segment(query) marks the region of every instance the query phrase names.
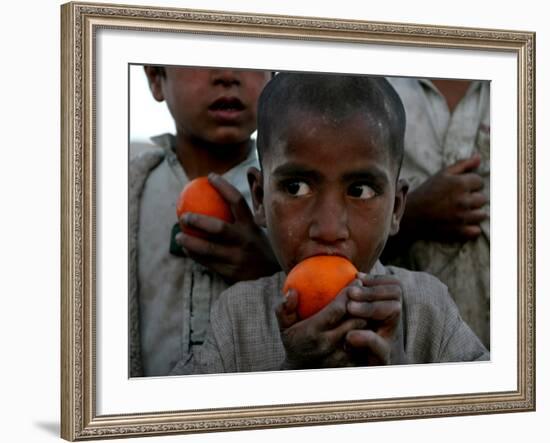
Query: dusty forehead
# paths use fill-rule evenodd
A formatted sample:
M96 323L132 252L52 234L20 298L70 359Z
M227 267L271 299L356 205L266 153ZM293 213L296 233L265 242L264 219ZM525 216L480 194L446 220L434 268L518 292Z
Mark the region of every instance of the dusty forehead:
M279 166L287 162L297 162L303 166L314 168L319 166L324 167L325 163L334 167L334 171L339 170L343 167L347 170L362 167L368 164L376 164L378 168L388 169L389 176L396 176L399 172L399 167L388 144L388 138L384 136L383 127L378 120L366 118L362 113L358 112L350 115L345 118L338 118L322 112L314 113L296 110L285 117L286 123L281 122L280 129L274 132L270 138L270 146L266 151L262 160L262 166L263 172L268 174Z
M294 154L300 151L300 143L305 140L322 143L328 133L332 139L337 141L333 147L344 155L343 151L351 142L353 146L364 146L364 156L375 156L386 163L386 159L391 163L391 167L395 170L396 178L399 173L401 162L400 151L394 146L396 142L391 126L377 112L371 112L370 108L351 108L346 112L334 113L329 110L316 110L305 107L295 107L290 109L271 124L268 130L269 134L264 133L261 141L260 158L262 164L270 159L287 154ZM259 134L262 129L258 128ZM357 153L362 151L353 150Z
M279 123L271 126L271 132L287 132L290 130L295 130L300 126L323 126L337 129L343 126L355 125L358 131L372 132L388 128L389 125L385 122L383 117L374 110L367 107L362 108L350 107L344 112L340 111L336 112L330 109L320 109L308 107L294 106L287 109L281 116Z
M263 161L266 170L271 170L281 164L288 162L292 163L296 162L304 166L323 166L327 163L337 169L344 165L348 169L354 165L370 163L375 163L383 167L391 167L391 155L385 144L379 141L380 137L369 128L370 123L366 122L358 116L339 122L322 115L313 116L309 115L302 118L290 119L290 123L276 136L272 138L271 146Z
M328 112L294 108L287 113L279 122L271 127L270 146L266 155L276 147L284 147L298 140L316 139L325 137L329 134L340 141L339 145L344 146L349 139L363 140L365 145L371 147L376 146L382 151L390 151L390 132L388 126L374 114L360 110L356 110L345 115L338 115Z

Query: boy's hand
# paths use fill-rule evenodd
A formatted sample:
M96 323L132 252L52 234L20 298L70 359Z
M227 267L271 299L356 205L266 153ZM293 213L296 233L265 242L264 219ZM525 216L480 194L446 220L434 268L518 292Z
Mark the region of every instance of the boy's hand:
M358 277L362 284L350 288L348 292L347 312L351 317L365 319L367 328L360 330L352 330L346 336L346 344L358 365L376 365L399 364L405 363L403 336L401 329L402 289L399 281L392 276L382 275L369 276L359 272Z
M229 282L251 280L277 272L280 268L274 255L268 240L261 228L255 224L252 213L241 193L227 181L217 174L209 174L209 181L220 193L230 206L234 217L234 223L227 223L218 219L199 214L189 213L183 215L181 220L185 225L202 231L207 234L208 238L200 238L180 233L176 236L176 240L181 247L185 249L189 256L206 267L218 273Z
M306 319L300 320L297 313L298 295L296 291L292 289L288 292L284 302L277 307L276 312L282 341L286 351L286 359L281 369L297 369L356 366L344 346L346 336L352 331L363 328L367 325L367 321L360 318L348 318L347 312L348 292L355 285L359 285L359 281L355 281L351 285L343 289L334 300L317 313Z
M402 233L424 238L447 242L454 241L467 241L477 238L481 233L480 223L488 218L488 213L481 208L489 201L481 192L484 186L482 177L474 171L480 166L481 157L478 153L469 158L458 162L439 171L416 189L408 194L406 208L401 224Z

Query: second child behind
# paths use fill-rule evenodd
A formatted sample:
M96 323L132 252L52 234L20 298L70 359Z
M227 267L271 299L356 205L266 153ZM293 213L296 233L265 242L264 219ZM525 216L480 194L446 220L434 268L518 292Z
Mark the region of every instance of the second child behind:
M189 68L168 66L144 66L152 96L158 101L165 101L175 125L175 134L165 134L152 139L156 147L133 159L130 165L129 259L130 351L130 376L166 376L179 361L187 361L191 352L202 344L210 316L211 305L228 285L236 281L252 279L275 272L278 268L265 235L255 223L247 202L250 196L246 180L246 169L257 164L255 144L250 135L256 130L257 98L272 74L264 71L239 71L228 69ZM183 186L194 177L207 176L231 207L235 222L231 224L197 214L184 216L184 224L206 233L207 239L177 233L176 201Z

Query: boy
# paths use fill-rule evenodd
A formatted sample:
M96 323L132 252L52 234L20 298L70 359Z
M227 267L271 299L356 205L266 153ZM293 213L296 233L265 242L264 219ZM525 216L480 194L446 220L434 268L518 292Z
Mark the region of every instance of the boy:
M257 164L256 148L250 137L256 126L257 98L270 76L269 72L146 66L145 70L153 97L166 103L175 123L176 133L153 138L157 148L146 152L131 161L130 168L129 254L130 356L130 376L166 376L179 360L186 361L190 352L202 343L210 315L210 305L231 282L252 279L275 272L278 268L264 233L255 223L246 201L249 194L245 170ZM188 214L182 221L189 226L204 231L208 236L207 240L179 234L175 207L178 196L184 185L193 178L206 175L231 206L236 223L230 224L196 214Z
M390 238L383 255L383 262L413 270L427 272L435 276L447 285L464 319L486 347L490 346L490 225L489 215L490 161L490 82L478 80L387 78L403 102L406 111L405 150L401 174L410 185L406 208L398 235Z
M487 350L460 317L444 285L430 275L382 266L378 260L389 235L397 233L405 204L407 184L398 179L403 153L405 116L402 104L392 87L382 78L308 74L278 74L266 87L261 95L258 114L258 148L262 170L250 168L249 177L257 223L266 227L275 254L283 270L273 276L235 285L223 294L214 308L208 336L203 346L187 364L179 364L172 374L258 371L389 364L482 360L488 359ZM342 290L332 302L316 314L306 319L299 319L296 312L298 293L281 294L286 272L302 260L313 255L340 255L349 259L360 272L354 282Z

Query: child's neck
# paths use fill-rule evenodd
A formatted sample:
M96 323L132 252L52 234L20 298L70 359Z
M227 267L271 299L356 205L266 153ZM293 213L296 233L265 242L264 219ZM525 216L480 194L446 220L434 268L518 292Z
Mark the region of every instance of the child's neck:
M238 144L232 145L225 144L221 145L212 144L207 142L193 141L178 135L176 137L176 155L186 174L190 180L201 176L207 176L211 171L221 175L244 161L248 156L254 145L250 139Z
M444 79L440 80L432 80L432 82L438 89L444 97L447 103L450 112L453 113L455 109L458 104L466 94L472 82L468 80L461 80Z

